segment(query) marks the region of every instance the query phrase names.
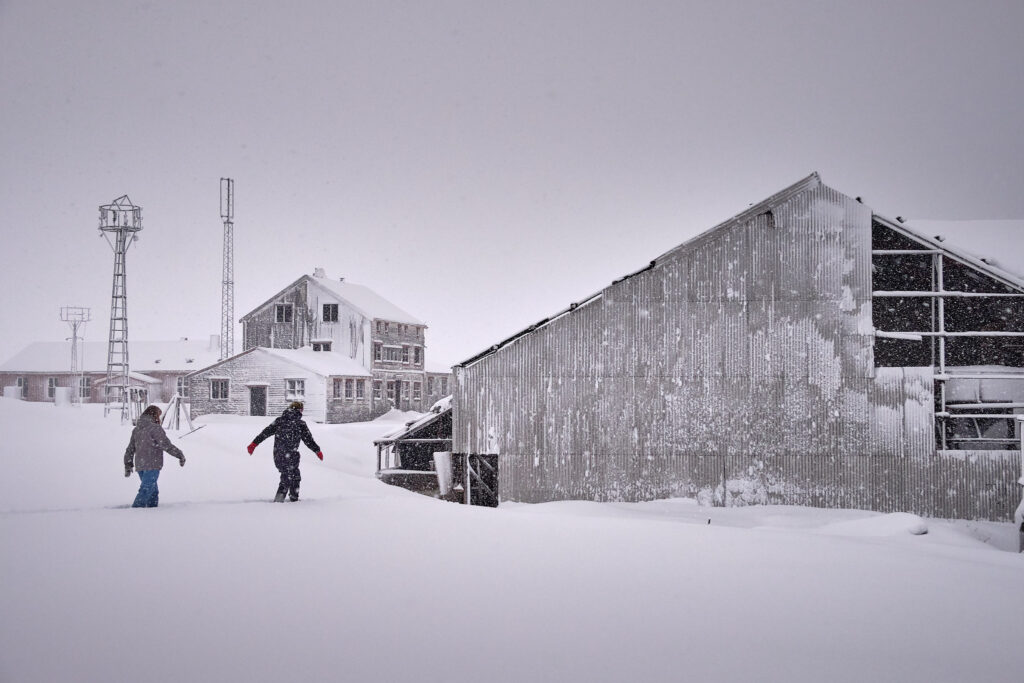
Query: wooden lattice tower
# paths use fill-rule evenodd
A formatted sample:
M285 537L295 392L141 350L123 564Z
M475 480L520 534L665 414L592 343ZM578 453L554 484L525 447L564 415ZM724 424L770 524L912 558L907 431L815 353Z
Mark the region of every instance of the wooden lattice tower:
M127 195L123 195L110 204L99 206L100 216L99 229L113 249L115 258L112 286L106 381L104 389L104 416L112 409L112 404L119 404L122 422L133 418L130 375L126 283L126 251L142 228L141 207L133 205Z
M233 355L234 321L233 234L234 193L233 186L233 180L229 178L221 178L220 214L224 224L223 241L223 266L221 320L220 355L221 360L228 358Z

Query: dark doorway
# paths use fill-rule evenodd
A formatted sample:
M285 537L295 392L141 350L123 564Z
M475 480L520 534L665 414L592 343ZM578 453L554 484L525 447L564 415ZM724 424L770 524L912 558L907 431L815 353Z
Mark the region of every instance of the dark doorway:
M260 386L249 386L250 394L250 415L255 416L266 416L266 387Z
M405 410L402 406L403 395L402 394L402 382L396 379L394 382L395 400L394 407L400 410Z

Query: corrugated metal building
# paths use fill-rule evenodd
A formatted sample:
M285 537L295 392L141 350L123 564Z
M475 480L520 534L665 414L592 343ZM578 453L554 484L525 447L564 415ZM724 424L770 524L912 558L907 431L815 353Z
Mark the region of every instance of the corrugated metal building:
M536 502L563 499L634 501L684 495L717 505L772 503L903 511L942 517L1008 519L1019 499L1020 423L1013 417L1024 412L1024 281L874 214L869 207L825 186L816 173L656 259L647 267L455 367L453 453L497 457L501 500Z

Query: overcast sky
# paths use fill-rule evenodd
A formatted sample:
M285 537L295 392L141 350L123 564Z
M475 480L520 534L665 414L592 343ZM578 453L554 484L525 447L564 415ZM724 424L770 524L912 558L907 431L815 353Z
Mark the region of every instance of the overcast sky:
M129 338L205 337L220 330L222 231L218 208L220 176L236 180L235 257L236 319L315 266L369 287L428 323L428 358L455 363L579 299L815 170L831 186L887 215L937 219L1024 219L1024 1L1003 2L576 2L185 2L0 0L0 206L2 213L0 360L34 340L63 340L70 332L58 315L64 304L92 307L87 340L107 337L113 255L97 230L97 207L125 194L143 208L143 232L127 257ZM1024 272L1023 235L1008 233L1009 257Z

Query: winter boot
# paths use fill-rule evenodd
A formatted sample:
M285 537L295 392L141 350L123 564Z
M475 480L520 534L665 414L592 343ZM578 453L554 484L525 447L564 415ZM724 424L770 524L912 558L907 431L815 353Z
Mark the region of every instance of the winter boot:
M274 502L284 502L286 494L286 491L283 485L279 485L279 487L274 498Z
M288 493L290 501L295 502L299 500L299 492L298 487L290 488Z

